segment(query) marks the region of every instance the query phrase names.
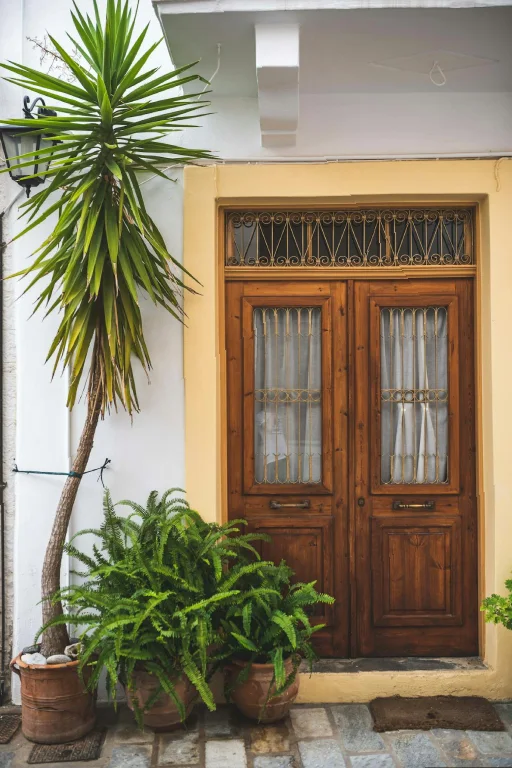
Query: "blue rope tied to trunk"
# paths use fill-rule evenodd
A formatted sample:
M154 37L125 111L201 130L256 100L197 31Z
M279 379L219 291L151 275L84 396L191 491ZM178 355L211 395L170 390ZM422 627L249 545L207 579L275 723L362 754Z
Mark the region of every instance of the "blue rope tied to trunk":
M13 472L17 473L32 474L45 475L64 476L78 478L82 478L86 474L98 471L100 472L99 479L104 487L103 474L104 471L111 462L110 458L106 458L104 462L100 467L84 471L83 473L73 471L69 472L44 471L34 470L23 470L18 468L17 464L14 465Z

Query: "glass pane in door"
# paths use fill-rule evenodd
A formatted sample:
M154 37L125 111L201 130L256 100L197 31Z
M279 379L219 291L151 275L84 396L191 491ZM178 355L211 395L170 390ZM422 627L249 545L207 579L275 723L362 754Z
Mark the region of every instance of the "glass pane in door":
M447 309L443 307L419 307L409 308L389 307L381 309L381 472L382 482L388 484L442 484L448 482L448 362Z
M321 307L257 307L253 311L255 384L254 404L255 480L257 484L275 484L320 483L322 478L321 336Z

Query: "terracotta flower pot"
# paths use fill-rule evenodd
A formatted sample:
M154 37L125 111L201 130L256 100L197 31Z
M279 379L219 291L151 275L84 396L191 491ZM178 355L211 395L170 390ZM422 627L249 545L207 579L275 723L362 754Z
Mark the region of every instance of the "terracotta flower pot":
M177 706L171 697L167 693L162 693L150 710L144 713L143 718L144 725L149 727L156 731L167 730L177 726L182 722ZM159 686L157 677L143 670L137 670L134 674L135 691L126 690L128 707L134 712L134 698L137 702L139 707L143 708ZM177 680L173 680L177 695L183 704L185 711L185 720L191 714L196 696L196 689L185 676L180 676Z
M55 744L71 742L84 736L91 731L95 723L95 708L96 694L87 691L78 673L78 661L55 665L29 665L21 661L21 653L11 663L11 669L20 677L21 683L22 713L22 730L24 737L33 742L43 744Z
M226 669L226 681L228 688L232 689L231 698L240 711L249 718L265 723L275 722L287 716L291 707L297 696L299 689L300 681L298 671L294 682L281 694L269 699L269 694L275 693L275 685L271 685L274 672L272 664L261 664L253 663L248 678L239 684L236 683L237 678L242 669L246 666L246 662L234 660ZM285 662L286 676L290 675L293 669L293 660L289 657Z

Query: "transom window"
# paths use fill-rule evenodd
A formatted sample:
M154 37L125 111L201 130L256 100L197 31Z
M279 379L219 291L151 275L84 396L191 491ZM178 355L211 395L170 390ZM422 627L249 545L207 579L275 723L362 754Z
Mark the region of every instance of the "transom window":
M276 210L246 210L228 211L226 217L226 247L225 264L229 267L345 267L460 266L473 264L473 210L453 207L448 209L432 208L373 208L369 209L296 211Z

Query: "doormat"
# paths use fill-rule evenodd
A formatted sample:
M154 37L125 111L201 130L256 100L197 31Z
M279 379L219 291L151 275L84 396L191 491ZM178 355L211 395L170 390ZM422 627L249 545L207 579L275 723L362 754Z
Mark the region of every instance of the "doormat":
M100 756L106 730L104 729L100 731L93 731L81 739L67 744L43 745L35 745L32 750L28 759L28 764L43 764L63 762L72 762L97 760Z
M374 720L374 730L378 732L392 731L404 729L414 729L427 730L435 728L486 731L505 731L505 726L489 701L481 697L466 697L444 696L410 698L398 697L377 698L370 702L369 707Z
M21 721L21 716L18 714L8 714L0 716L0 744L8 744L18 729Z

